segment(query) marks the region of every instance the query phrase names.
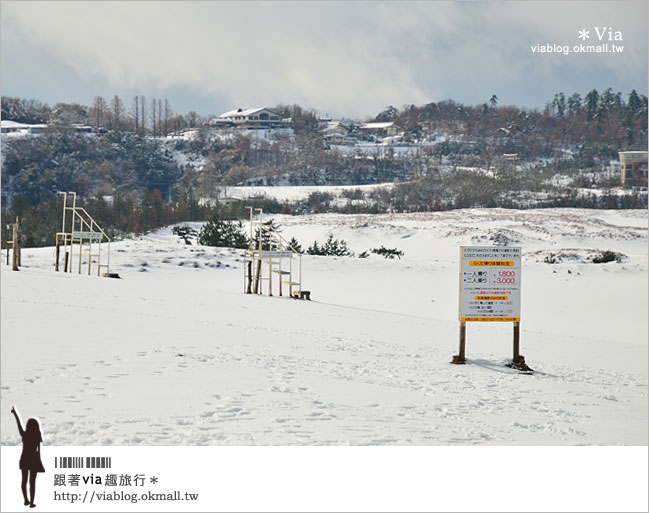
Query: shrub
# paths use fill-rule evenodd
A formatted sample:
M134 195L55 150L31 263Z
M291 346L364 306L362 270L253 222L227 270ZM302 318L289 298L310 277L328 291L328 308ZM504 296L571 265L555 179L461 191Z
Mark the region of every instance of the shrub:
M387 259L392 259L396 256L400 259L404 255L403 251L400 251L395 248L385 248L383 245L379 248L375 248L371 249L371 253L378 254L383 256Z
M554 253L550 253L543 259L544 263L551 264L555 264L559 261Z
M605 263L615 261L621 263L622 255L613 251L606 250L608 251L603 251L600 255L593 257L592 263Z
M186 245L192 245L191 239L196 239L198 232L190 227L186 226L177 226L172 227L172 233L182 238Z

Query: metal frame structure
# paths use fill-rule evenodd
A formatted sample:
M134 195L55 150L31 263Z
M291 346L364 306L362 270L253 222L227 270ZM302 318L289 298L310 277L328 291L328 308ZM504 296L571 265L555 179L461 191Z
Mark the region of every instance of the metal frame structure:
M289 297L303 298L301 253L297 252L280 234L263 226L263 210L259 208L247 207L250 211L250 240L249 245L244 254L243 276L244 280L244 293L262 294L262 281L268 281L268 295L273 297L273 276L278 275L279 296L283 296L283 286L288 285ZM255 247L254 236L254 223L253 214L255 210L259 215L258 223L259 237L257 248ZM268 235L269 247L263 248L264 229ZM297 257L298 263L296 273L293 268L293 257ZM264 274L264 268L268 270Z
M63 244L65 257L64 272L72 272L75 245L79 247L77 261L78 273L81 274L82 270L83 256L87 257L87 267L89 276L93 266L97 266L97 275L102 276L101 269L105 268L104 276L110 273L110 244L111 240L102 229L87 212L84 208L76 206L76 192L61 192L63 199L62 230L56 234L56 253L55 270L59 272L59 264L60 248ZM102 265L102 246L105 242L108 246L106 253L106 263ZM72 196L72 206L68 206L68 194ZM97 252L93 254L93 241L97 248ZM87 244L87 252L84 254L84 244ZM93 257L97 257L96 263L93 263ZM70 231L66 231L66 226L70 226Z

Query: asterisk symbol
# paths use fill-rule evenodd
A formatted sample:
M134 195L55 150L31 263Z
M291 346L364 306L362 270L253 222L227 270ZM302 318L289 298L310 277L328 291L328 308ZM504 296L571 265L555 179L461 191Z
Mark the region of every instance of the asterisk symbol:
M158 478L154 476L150 478L151 485L152 484L156 484L158 482Z
M579 35L578 37L583 40L588 39L589 37L589 31L585 29L583 29L579 31Z

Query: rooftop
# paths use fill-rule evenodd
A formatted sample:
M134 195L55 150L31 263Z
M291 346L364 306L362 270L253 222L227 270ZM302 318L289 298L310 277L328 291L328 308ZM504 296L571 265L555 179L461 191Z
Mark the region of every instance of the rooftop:
M361 129L384 129L392 127L394 124L394 122L371 122L369 123L365 123L360 126Z

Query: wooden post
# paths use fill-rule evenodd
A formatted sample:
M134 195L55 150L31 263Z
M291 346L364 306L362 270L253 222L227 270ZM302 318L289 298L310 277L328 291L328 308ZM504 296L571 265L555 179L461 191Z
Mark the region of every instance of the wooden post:
M269 296L273 296L272 291L272 259L270 259L269 262Z
M90 277L91 273L92 251L92 240L90 239L88 239L88 274Z
M98 253L97 258L98 256L97 269L98 269L97 274L98 277L101 276L101 266L102 268L101 261L101 251L102 243L103 239L100 239L98 243ZM109 273L109 269L107 267L106 273L108 274Z
M293 293L292 289L293 285L292 262L293 259L290 259L289 262L289 297L293 298Z
M255 280L254 291L255 295L260 293L260 283L262 276L262 265L261 254L258 259L258 263L257 263Z
M251 295L252 291L252 260L251 260L247 262L247 288L246 293Z
M17 232L18 222L18 218L16 218L16 224L13 225L12 240L12 271L18 271L18 265L17 242L18 236Z
M19 222L19 218L17 216L16 219L16 229L17 249L17 253L18 267L22 267L21 254L21 239Z
M66 273L68 272L68 268L69 252L67 251L65 251L64 264L64 272Z
M451 363L456 364L465 364L466 362L465 354L466 338L466 322L462 321L460 323L459 348L459 355L454 355Z
M78 266L78 274L81 274L82 270L82 257L83 243L83 239L80 238L78 243L79 247Z
M513 331L513 362L517 363L521 360L520 349L520 322L514 322Z
M60 250L60 239L58 235L56 237L56 246L55 267L55 271L58 272L59 270Z
M514 322L513 333L513 360L511 364L506 364L507 367L513 368L521 371L526 374L532 374L533 370L526 364L524 356L520 354L520 322Z

